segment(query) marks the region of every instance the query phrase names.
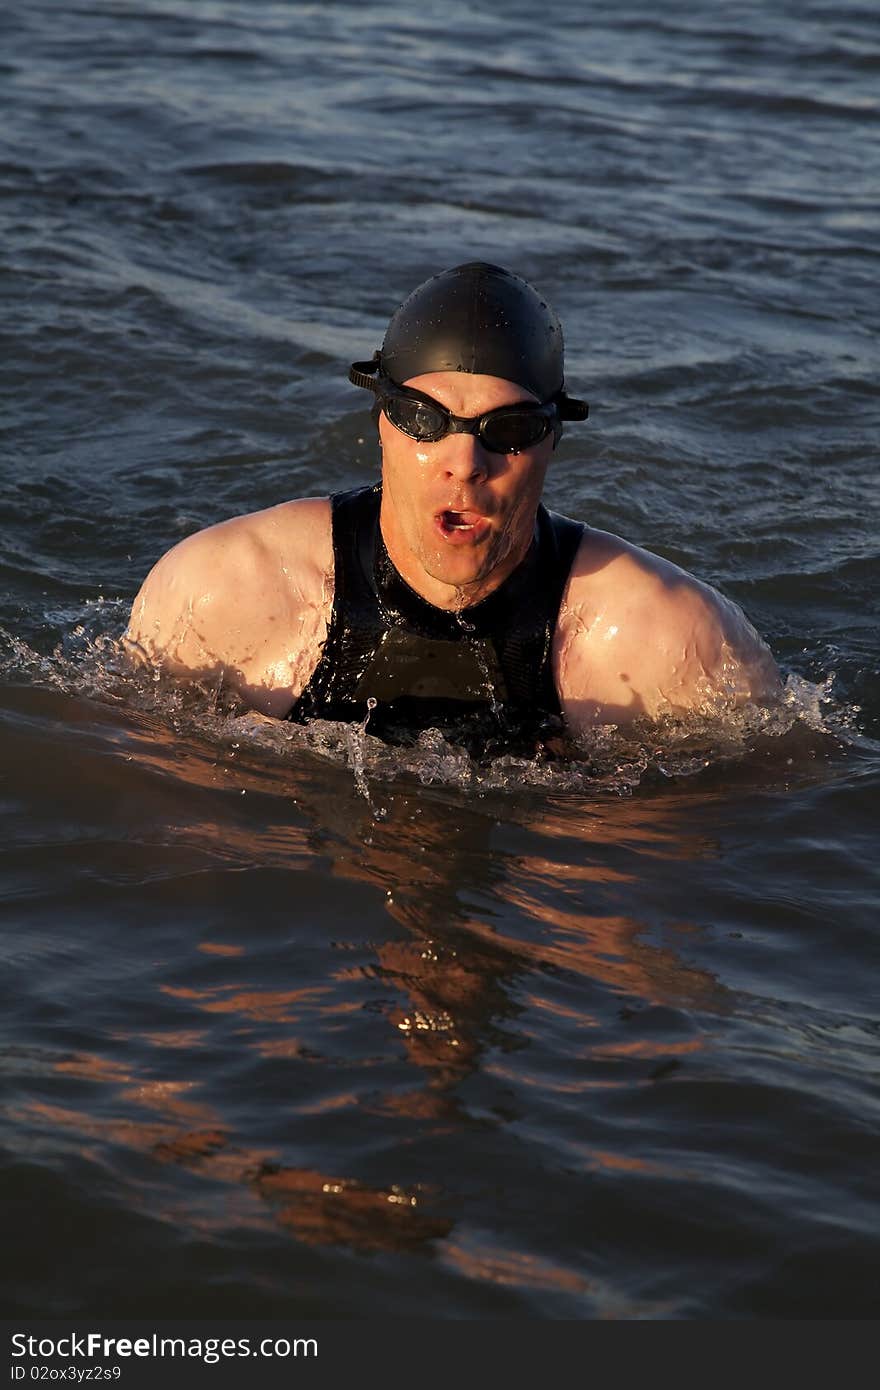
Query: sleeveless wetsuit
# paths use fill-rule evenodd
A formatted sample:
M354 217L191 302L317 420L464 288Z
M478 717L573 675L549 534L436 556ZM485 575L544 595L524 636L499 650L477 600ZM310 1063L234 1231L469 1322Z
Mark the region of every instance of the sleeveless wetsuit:
M366 722L368 732L394 743L412 742L423 729L436 728L474 753L533 750L540 736L561 728L560 708L551 670L551 644L565 585L584 527L539 505L533 542L524 560L499 588L481 602L456 613L436 608L413 591L390 562L380 531L381 484L334 495L331 499L335 574L333 611L319 664L288 718L300 722L314 718Z

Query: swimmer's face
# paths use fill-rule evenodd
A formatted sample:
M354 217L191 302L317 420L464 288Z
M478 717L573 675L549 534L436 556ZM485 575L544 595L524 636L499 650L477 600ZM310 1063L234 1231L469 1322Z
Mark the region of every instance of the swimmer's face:
M378 424L383 454L382 534L391 559L408 584L435 606L453 609L476 603L497 588L523 559L531 542L536 514L553 445L552 434L533 447L512 455L488 452L474 435L453 432L430 444L414 440L391 424L383 411ZM537 397L511 381L491 376L454 372L435 372L414 377L404 384L432 397L455 415L471 418L507 405L537 402Z

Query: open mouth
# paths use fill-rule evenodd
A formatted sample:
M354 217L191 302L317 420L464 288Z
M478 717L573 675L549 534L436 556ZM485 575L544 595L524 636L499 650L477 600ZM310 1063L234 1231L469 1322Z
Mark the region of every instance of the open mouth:
M450 540L478 539L490 529L487 520L479 513L467 510L444 509L436 515L437 526L443 536Z

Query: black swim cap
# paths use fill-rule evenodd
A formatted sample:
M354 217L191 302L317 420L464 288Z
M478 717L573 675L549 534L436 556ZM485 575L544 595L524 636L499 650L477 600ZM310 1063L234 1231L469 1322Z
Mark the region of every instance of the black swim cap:
M513 381L536 395L540 401L548 400L563 387L563 338L560 322L554 311L525 280L498 266L473 261L437 275L420 285L398 308L389 324L381 351L380 364L382 372L400 384L422 373L450 370L489 375Z
M421 374L439 371L459 371L505 378L533 393L541 403L557 401L559 419L585 419L589 411L585 403L565 396L562 327L554 310L526 280L500 267L473 261L438 274L417 287L392 315L382 346L371 362L353 364L349 377L355 384L375 389L369 375L376 372L400 385Z

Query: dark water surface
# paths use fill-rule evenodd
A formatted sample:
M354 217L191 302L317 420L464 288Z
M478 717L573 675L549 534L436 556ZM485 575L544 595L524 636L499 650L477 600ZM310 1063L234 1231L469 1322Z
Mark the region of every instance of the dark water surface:
M0 14L0 275L3 347L0 502L0 697L3 1008L0 1028L3 1309L21 1314L500 1318L852 1318L876 1315L878 1268L878 792L880 788L877 435L880 422L880 19L873 4L664 4L316 4L19 0ZM133 595L157 556L188 532L239 512L372 479L377 463L365 400L346 383L347 363L371 353L396 302L432 271L475 257L510 265L546 291L566 324L569 385L592 403L589 425L568 430L549 477L549 504L669 555L740 602L773 647L788 682L784 709L621 736L603 729L572 762L475 764L433 737L404 755L340 726L267 727L227 708L218 692L182 692L128 673L114 647Z

